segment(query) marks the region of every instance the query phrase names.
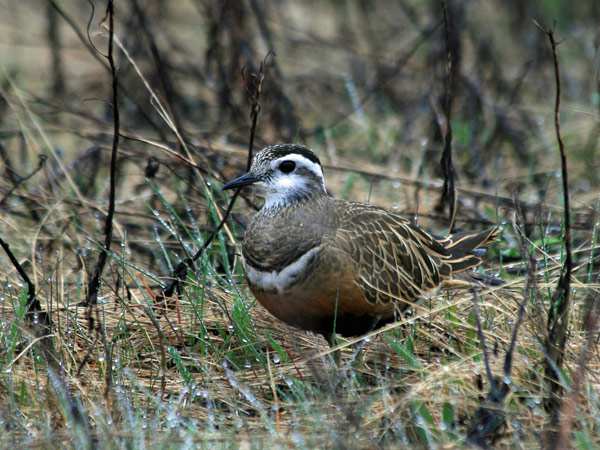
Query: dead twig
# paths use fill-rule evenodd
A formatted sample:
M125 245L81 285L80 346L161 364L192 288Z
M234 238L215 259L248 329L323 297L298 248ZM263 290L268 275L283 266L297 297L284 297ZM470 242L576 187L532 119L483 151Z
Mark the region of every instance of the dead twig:
M520 326L523 320L530 293L535 284L536 262L534 257L529 253L529 274L523 298L520 304L516 322L514 326L509 348L506 354L503 367L504 377L500 388L491 373L483 340L481 341L486 363L486 368L490 382L490 391L478 410L473 419L467 435L469 442L484 448L490 443L485 440L493 440L497 435L497 431L504 421L502 410L504 400L509 391L509 385L512 381L511 377L513 356ZM474 295L474 313L480 339L484 339L478 315L477 299Z
M156 297L157 304L164 302L168 298L172 297L176 289L179 291L181 282L186 278L187 271L194 268L194 264L200 257L218 234L225 224L229 217L235 201L239 194L241 189L238 187L232 196L225 212L219 224L192 258L188 258L180 262L172 274L172 279L162 290ZM248 99L251 106L251 124L248 150L247 171L251 168L254 141L257 121L260 110L260 96L262 85L264 78L264 69L267 58L272 54L269 52L261 64L260 69L258 74L252 74L247 78L244 76L246 83L246 89L249 95Z
M547 327L548 335L545 344L545 348L547 353L545 371L545 375L549 382L550 390L550 395L545 402L544 406L551 416L551 430L547 439L553 448L563 448L554 437L560 416L560 407L563 388L560 382L560 371L562 367L567 336L568 321L570 308L570 288L572 268L571 228L567 162L565 150L560 128L560 111L561 81L557 50L558 44L555 39L555 22L552 28L545 30L534 19L534 24L548 36L552 48L556 87L554 116L555 122L555 129L560 152L564 203L564 218L565 260L557 286L553 294L548 315ZM561 444L566 445L566 441Z
M502 402L508 391L507 384L504 382L498 390L497 380L492 373L489 361L489 356L484 335L481 324L479 312L478 297L476 291L472 287L473 303L473 313L477 328L477 332L481 345L487 377L490 384L490 391L484 400L482 400L482 405L477 412L471 425L467 433L469 444L486 447L485 438L500 426L504 420L501 410Z
M36 314L40 315L42 312L42 306L36 294L36 288L35 286L27 274L10 249L9 245L0 237L0 244L6 253L15 268L27 285L28 289L27 294L26 317L32 318L32 314ZM44 323L48 325L45 321L48 317L46 313L43 313Z
M446 72L445 83L445 116L444 139L444 146L440 163L444 176L444 182L441 197L438 207L442 212L446 204L449 206L449 232L451 232L454 226L456 210L456 193L454 184L455 174L452 158L452 137L451 116L453 92L452 67L452 56L450 45L450 36L448 10L446 0L441 0L444 19L445 40L446 52L446 64L445 68Z
M100 280L105 266L112 242L113 228L113 221L115 210L116 184L116 168L118 151L120 122L118 96L118 89L117 70L113 53L114 29L114 8L113 1L109 0L107 6L106 15L109 21L109 30L108 53L106 57L109 63L112 80L113 139L112 146L110 168L110 180L109 205L105 221L105 227L104 231L105 237L104 244L99 256L96 266L94 274L89 283L85 304L88 308L87 315L90 331L95 330L100 334L98 329L95 328L93 313L92 309L96 305L97 301L100 284ZM105 397L107 396L112 382L112 368L111 355L112 353L108 347L106 335L103 340L107 361ZM80 365L79 371L81 371L82 365Z
M75 19L68 15L66 11L58 4L56 0L47 0L51 5L69 26L76 35L78 39L96 60L110 73L111 69L105 60L106 56L96 47L91 38L89 30L92 22L95 10L93 2L88 1L92 9L87 25L86 35L80 30ZM136 101L136 99L123 84L119 81L120 92L127 97L131 102L137 106L136 111L157 133L162 141L166 141L167 137L162 127L159 126L145 108Z
M48 156L42 154L38 156L39 160L37 168L32 171L31 173L24 177L20 177L17 181L13 186L5 195L0 201L0 206L4 205L9 196L22 184L30 179L43 168ZM8 169L11 170L13 169Z
M110 168L110 183L109 206L105 222L105 238L103 250L100 254L94 275L89 283L86 301L86 306L92 306L97 302L97 298L100 280L112 242L113 220L115 209L116 183L116 168L119 140L119 132L120 124L118 98L118 92L117 71L113 55L114 25L114 16L113 1L109 0L107 8L107 14L109 21L109 36L108 53L107 57L111 69L112 81L112 87L113 137Z
M173 119L174 124L177 129L182 129L180 117L177 106L179 102L180 96L176 89L169 73L169 65L159 50L156 42L155 35L150 28L144 12L144 8L140 7L138 0L132 0L133 7L143 34L148 44L153 63L159 80L162 87L164 102L167 109L170 115Z

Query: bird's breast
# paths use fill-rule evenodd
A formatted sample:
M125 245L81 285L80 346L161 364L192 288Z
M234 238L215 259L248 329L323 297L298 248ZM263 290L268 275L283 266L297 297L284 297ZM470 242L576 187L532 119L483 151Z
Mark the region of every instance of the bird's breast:
M245 275L252 290L257 289L269 293L283 294L294 286L302 282L312 274L314 262L320 251L320 247L314 247L303 254L293 261L289 261L288 264L282 267L270 268L264 268L260 266L256 266L242 254L242 264Z

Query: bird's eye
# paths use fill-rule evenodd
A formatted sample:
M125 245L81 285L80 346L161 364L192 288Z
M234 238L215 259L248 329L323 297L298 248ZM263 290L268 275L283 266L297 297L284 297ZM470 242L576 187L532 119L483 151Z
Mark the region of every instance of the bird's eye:
M279 170L285 174L288 174L292 172L296 167L296 163L292 161L286 160L288 161L283 161L278 167Z

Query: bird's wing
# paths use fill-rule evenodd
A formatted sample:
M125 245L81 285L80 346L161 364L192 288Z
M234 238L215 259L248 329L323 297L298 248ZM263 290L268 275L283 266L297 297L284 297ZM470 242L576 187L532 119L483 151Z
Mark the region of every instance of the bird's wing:
M324 247L327 257L349 259L355 270L354 281L364 292L366 300L374 304L386 303L396 300L407 304L422 297L425 293L439 286L442 281L450 277L451 267L445 261L449 255L443 246L431 236L413 225L405 219L380 209L358 204L352 204L351 210L347 210L344 218L329 238L324 240Z

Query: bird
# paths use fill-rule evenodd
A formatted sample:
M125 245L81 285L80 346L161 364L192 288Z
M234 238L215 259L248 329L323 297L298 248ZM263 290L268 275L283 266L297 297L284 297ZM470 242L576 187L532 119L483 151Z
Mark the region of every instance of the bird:
M396 320L408 308L415 305L434 290L451 285L457 273L468 271L481 264L485 246L498 238L497 227L481 231L466 231L443 237L430 234L401 216L376 206L330 197L326 189L322 165L313 150L298 144L280 144L266 147L254 156L249 172L225 184L223 190L256 185L264 195L264 205L252 218L244 233L241 255L242 268L252 294L272 315L291 326L320 334L333 346L337 335L348 337L361 336Z

